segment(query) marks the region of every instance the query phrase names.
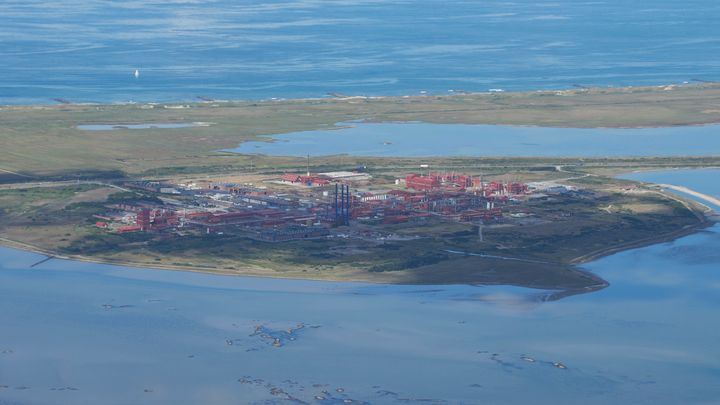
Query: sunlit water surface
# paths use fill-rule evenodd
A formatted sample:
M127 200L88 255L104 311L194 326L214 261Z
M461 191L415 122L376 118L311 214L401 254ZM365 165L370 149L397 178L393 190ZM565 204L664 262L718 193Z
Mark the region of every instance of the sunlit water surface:
M632 86L720 80L720 3L712 0L594 1L556 0L551 2L490 0L478 1L452 0L339 0L222 0L200 1L178 0L114 1L92 0L3 0L0 4L0 104L52 103L55 97L77 102L102 102L198 100L198 96L225 99L248 99L322 97L329 92L372 95L446 94L458 91L561 89L579 86Z
M602 157L647 156L699 156L720 155L720 125L649 128L560 128L493 125L472 125L417 123L369 123L353 122L339 124L333 129L295 132L270 136L267 141L246 142L229 151L247 154L262 154L276 156L321 156L346 154L360 156L397 157L480 156L498 156L521 157L536 156Z

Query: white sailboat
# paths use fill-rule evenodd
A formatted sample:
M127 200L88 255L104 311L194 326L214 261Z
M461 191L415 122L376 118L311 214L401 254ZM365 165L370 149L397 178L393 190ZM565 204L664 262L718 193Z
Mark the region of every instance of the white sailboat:
M134 74L134 76L136 79L139 78L140 74L139 69L135 69Z

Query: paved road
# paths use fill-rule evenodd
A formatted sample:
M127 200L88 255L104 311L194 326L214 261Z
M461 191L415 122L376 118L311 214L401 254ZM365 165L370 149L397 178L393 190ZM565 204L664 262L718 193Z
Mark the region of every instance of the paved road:
M108 182L96 181L88 180L90 181L82 180L68 180L64 181L50 181L28 182L20 183L0 184L0 190L26 189L30 188L49 187L60 187L71 186L81 184L90 184L111 187L123 191L131 191L127 189Z

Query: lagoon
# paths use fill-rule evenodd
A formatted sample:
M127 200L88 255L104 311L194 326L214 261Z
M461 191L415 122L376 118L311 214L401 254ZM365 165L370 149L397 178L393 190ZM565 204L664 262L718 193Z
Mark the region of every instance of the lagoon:
M397 157L476 157L493 156L516 157L606 157L655 156L720 156L720 125L661 128L624 128L619 129L599 128L563 128L481 125L413 123L339 123L336 129L295 132L268 137L268 142L260 141L246 142L229 151L238 153L283 156L321 156L347 154L358 156Z
M720 378L720 331L715 326L720 305L720 226L675 241L615 254L584 266L609 281L611 286L598 292L547 302L541 300L549 292L511 287L451 286L398 286L232 277L52 260L30 268L42 255L0 248L0 398L11 403L267 403L290 397L313 403L339 403L347 399L385 404L440 400L450 403L636 403L712 403L720 394L716 381ZM687 185L707 194L720 195L715 171L671 171L629 175L647 181Z

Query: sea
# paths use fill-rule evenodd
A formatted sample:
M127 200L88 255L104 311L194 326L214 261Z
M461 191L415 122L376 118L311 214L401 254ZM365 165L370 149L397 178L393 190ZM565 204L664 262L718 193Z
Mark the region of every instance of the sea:
M214 99L255 99L328 97L328 93L351 95L393 95L450 94L463 91L564 89L586 86L633 86L720 81L720 2L708 0L592 0L507 1L503 0L285 0L263 1L239 0L138 0L116 1L94 0L3 0L0 4L0 104L52 104L62 100L74 102L150 102L197 101L199 97Z

